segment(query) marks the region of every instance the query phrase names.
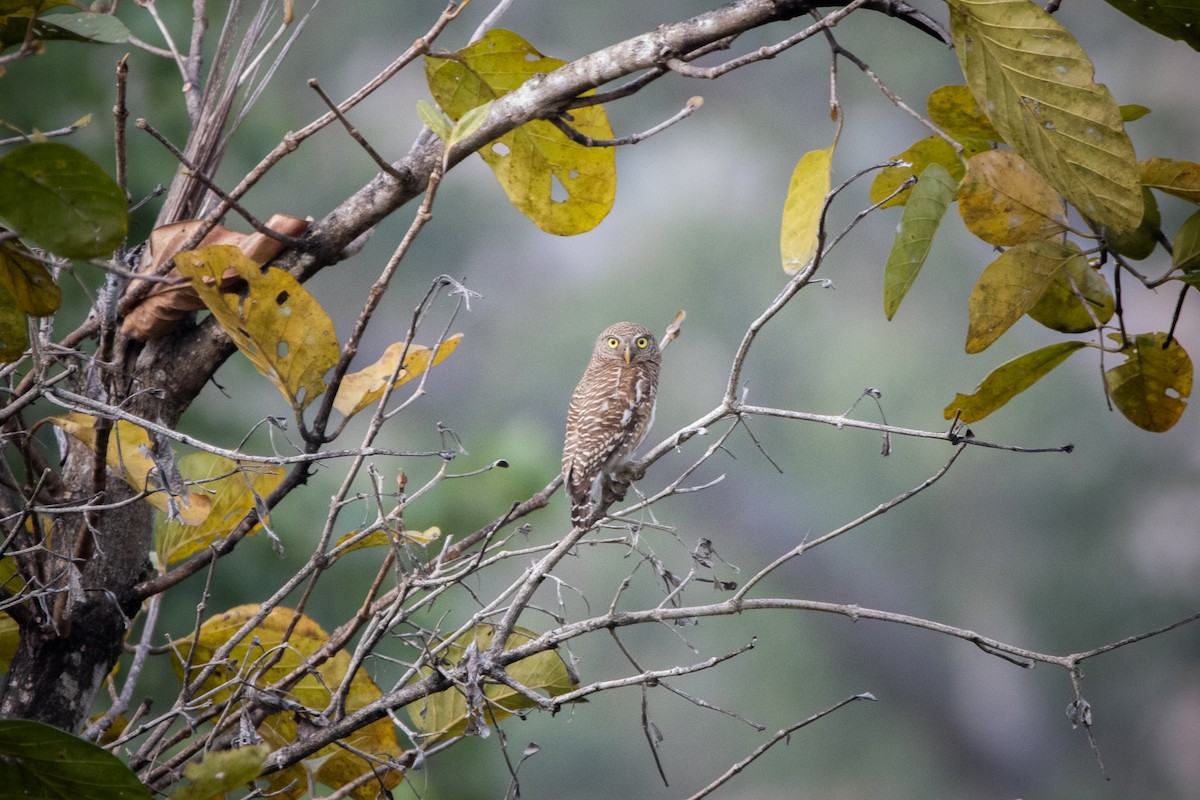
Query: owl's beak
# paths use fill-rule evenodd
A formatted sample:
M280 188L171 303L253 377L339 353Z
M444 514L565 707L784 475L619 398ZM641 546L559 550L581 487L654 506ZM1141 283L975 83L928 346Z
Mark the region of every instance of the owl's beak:
M627 346L624 352L624 359L627 364L631 363L632 353L632 349Z

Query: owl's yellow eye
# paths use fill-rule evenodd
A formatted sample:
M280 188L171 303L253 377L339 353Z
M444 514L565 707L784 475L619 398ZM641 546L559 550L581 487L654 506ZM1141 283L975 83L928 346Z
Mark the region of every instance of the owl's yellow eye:
M637 346L640 348L646 348L649 343L647 337L639 337L636 341Z
M618 338L614 337L609 337L607 341L607 345L612 349L617 349L620 343Z

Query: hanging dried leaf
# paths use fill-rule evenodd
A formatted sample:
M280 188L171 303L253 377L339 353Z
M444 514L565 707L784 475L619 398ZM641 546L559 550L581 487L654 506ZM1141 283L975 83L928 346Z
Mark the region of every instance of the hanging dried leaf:
M121 333L143 341L163 336L188 314L205 308L192 285L177 269L172 269L166 276L177 280L169 283L155 283L145 298L127 314L122 323ZM206 225L202 220L189 220L159 227L151 233L146 254L138 270L145 274L161 274L163 267L196 232ZM282 250L283 244L270 236L257 232L247 234L239 233L218 225L202 238L196 249L217 244L236 246L248 259L264 266ZM276 213L265 224L267 228L291 237L298 237L307 230L308 221ZM232 291L241 285L242 279L236 270L231 269L221 276L221 290ZM130 291L140 283L136 280L130 283Z

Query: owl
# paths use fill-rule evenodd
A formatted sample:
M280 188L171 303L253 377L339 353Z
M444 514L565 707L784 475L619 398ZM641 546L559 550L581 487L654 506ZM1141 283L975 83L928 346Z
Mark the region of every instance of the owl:
M618 468L644 439L653 422L660 363L660 350L653 334L643 326L629 322L619 322L606 329L597 339L590 361L569 402L562 464L564 483L572 505L572 524L580 525L590 514L604 475Z

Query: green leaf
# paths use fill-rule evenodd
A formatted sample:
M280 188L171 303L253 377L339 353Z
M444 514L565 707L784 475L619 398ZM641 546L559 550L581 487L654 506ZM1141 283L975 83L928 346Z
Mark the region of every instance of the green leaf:
M1074 37L1043 9L1029 0L949 0L951 30L962 71L976 98L1005 140L1087 217L1118 231L1135 229L1144 215L1133 146L1124 130L1120 110L1106 87L1094 82L1094 66Z
M1037 303L1061 271L1067 269L1072 260L1083 259L1086 267L1086 259L1073 243L1040 240L1021 244L1007 250L985 268L968 301L969 326L966 344L966 353L977 353L987 348L1014 323Z
M1141 224L1134 231L1123 233L1114 232L1106 228L1102 229L1108 249L1116 253L1135 260L1141 260L1150 256L1157 246L1161 223L1161 216L1154 193L1148 188L1143 187L1143 196L1145 212Z
M886 318L890 320L915 280L931 249L933 237L953 197L956 183L943 167L935 163L926 167L921 174L904 209L890 253L885 266L883 299Z
M973 156L967 161L966 174L958 193L959 210L966 227L982 240L997 246L1010 246L1033 240L1053 237L1063 232L1067 222L1065 205L1059 193L1017 154L1011 151L989 150Z
M437 107L422 99L417 101L417 110L419 118L428 127L444 142L449 140L452 128L445 116Z
M0 287L0 363L11 363L19 359L25 351L28 341L28 334L27 315L19 306L17 302L1 284Z
M1124 346L1121 352L1128 358L1124 363L1104 371L1105 383L1114 404L1122 414L1137 426L1152 432L1164 432L1174 426L1186 408L1186 398L1190 396L1192 385L1192 363L1186 351L1173 339L1167 344L1167 336L1164 332L1138 335ZM1120 343L1122 335L1115 333L1109 336Z
M273 267L264 270L233 245L214 245L175 254L176 269L191 280L201 299L233 341L261 373L274 383L297 411L301 411L327 388L324 376L337 364L339 349L332 321L314 297L290 274ZM219 290L223 275L230 269L247 282L246 296Z
M127 207L121 188L100 167L76 149L57 142L42 142L23 146L0 157L0 222L22 237L59 256L82 259L107 256L124 240L127 229Z
M1143 185L1195 203L1200 203L1200 163L1162 158L1153 158L1139 163L1140 179Z
M819 232L821 217L830 188L831 163L836 144L836 140L827 148L809 151L802 156L792 174L783 208L781 228L780 245L783 268L785 272L794 274L808 265L816 255L820 243Z
M1173 267L1184 272L1183 280L1200 289L1200 210L1187 218L1182 224L1175 237L1173 252Z
M976 388L971 395L958 393L954 399L944 410L945 419L953 419L957 413L961 421L969 424L984 418L1030 387L1074 352L1084 347L1093 346L1086 342L1076 341L1066 341L1038 349L1011 360L993 370Z
M1147 28L1166 37L1184 42L1194 49L1200 50L1200 5L1193 0L1159 0L1149 3L1144 0L1106 0L1109 4Z
M0 764L4 764L2 793L7 797L68 798L74 800L150 800L150 792L130 769L115 756L94 744L43 723L20 720L0 720Z
M1151 109L1145 106L1134 104L1122 104L1119 108L1124 122L1129 122L1138 120L1151 113Z
M494 172L511 203L546 233L573 235L592 229L608 214L614 201L616 184L615 149L611 147L589 147L574 141L547 120L534 120L509 132L477 151ZM512 91L534 76L550 73L567 62L542 55L515 32L494 28L478 41L453 54L425 57L426 77L434 99L450 119L458 122L470 111ZM572 110L563 120L575 130L596 141L614 138L604 107L597 105Z

